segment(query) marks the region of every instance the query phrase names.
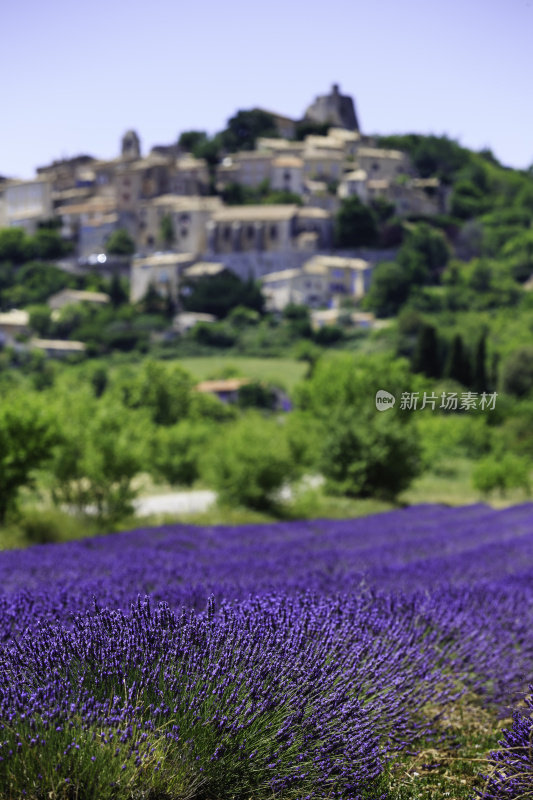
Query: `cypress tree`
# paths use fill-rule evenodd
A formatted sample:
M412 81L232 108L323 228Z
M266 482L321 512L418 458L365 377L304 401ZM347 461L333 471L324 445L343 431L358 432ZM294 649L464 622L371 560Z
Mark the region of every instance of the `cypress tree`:
M487 334L485 330L481 334L477 344L474 364L473 385L474 392L486 392L488 389L488 379L486 365L486 342Z
M435 327L429 324L424 324L419 330L413 358L412 367L414 372L423 373L428 377L439 378L441 375L441 363L439 347L439 343Z
M471 369L468 354L464 346L463 340L460 334L456 334L452 342L445 370L445 377L455 380L465 386L470 386L471 380Z

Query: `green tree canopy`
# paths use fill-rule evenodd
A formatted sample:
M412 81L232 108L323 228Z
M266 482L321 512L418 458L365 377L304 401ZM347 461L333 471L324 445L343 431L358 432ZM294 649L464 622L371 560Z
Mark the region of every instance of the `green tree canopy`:
M221 134L221 140L224 147L231 152L242 150L254 150L256 139L261 136L274 137L279 136L274 116L260 109L239 110L234 116L229 119L226 129Z
M3 403L0 407L0 523L4 521L8 511L15 508L19 493L22 488L32 486L34 481L34 471L39 468L52 456L53 448L59 441L58 431L51 415L43 404L25 397L12 397L9 403Z
M166 248L170 248L174 244L176 237L174 225L172 218L170 214L165 214L162 218L160 224L160 237L161 241Z
M408 298L411 285L407 271L401 266L395 262L380 262L374 270L368 294L365 300L365 305L376 313L377 317L388 317L396 315Z
M363 204L357 196L352 196L341 201L340 207L335 219L334 232L336 246L342 248L350 248L364 246L371 246L376 243L378 234L375 215L369 207Z
M205 131L190 130L181 133L178 140L178 145L182 148L190 152L194 152L197 148L208 141L208 137Z
M118 229L109 236L106 248L108 254L113 255L118 255L131 256L135 251L135 243L126 229Z
M213 314L220 318L226 317L230 311L238 306L242 306L253 309L261 313L264 306L264 299L259 285L251 279L244 281L228 270L224 270L216 275L202 277L193 281L185 282L181 288L180 295L183 306L186 310Z
M224 435L215 439L205 454L202 466L202 474L206 480L218 493L220 501L261 510L270 509L276 506L276 495L283 485L294 478L297 472L283 427L274 419L266 419L257 413L250 412L225 431Z

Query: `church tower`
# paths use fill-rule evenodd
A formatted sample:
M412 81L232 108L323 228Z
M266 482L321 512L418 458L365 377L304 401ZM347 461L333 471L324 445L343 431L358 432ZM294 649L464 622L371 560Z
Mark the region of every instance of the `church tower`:
M121 154L123 159L128 160L134 160L140 158L141 152L139 135L133 130L128 130L123 136L121 142Z

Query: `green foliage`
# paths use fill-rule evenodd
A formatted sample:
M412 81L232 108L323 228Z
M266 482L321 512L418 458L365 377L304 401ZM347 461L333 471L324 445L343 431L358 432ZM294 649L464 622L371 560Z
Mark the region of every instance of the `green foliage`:
M277 399L274 390L269 386L259 381L253 381L241 386L238 391L238 404L240 408L254 408L266 410L272 410L276 407Z
M226 317L230 311L238 306L243 306L262 313L264 305L264 299L259 286L251 279L244 281L240 280L236 275L228 270L224 270L216 275L206 276L193 281L185 282L180 293L182 303L185 310L212 314L220 318Z
M193 327L191 335L195 341L202 345L207 347L224 348L228 348L235 344L237 337L233 329L225 323L207 323L199 322Z
M45 260L58 259L70 252L71 248L68 243L63 240L57 230L46 228L42 228L37 230L33 237L31 237L30 250L32 257Z
M61 445L58 449L52 467L54 481L52 493L55 504L65 505L78 512L92 514L99 520L117 520L132 512L132 502L136 495L132 482L143 462L143 439L142 430L145 420L138 415L134 417L123 410L122 414L117 414L116 405L91 399L88 395L80 395L77 399L80 404L75 418L66 421Z
M166 248L170 248L174 244L176 237L174 226L171 215L169 214L165 214L160 221L160 237L161 241Z
M478 340L476 347L473 369L472 384L473 390L480 393L489 391L489 380L487 368L487 331L483 330Z
M198 131L193 130L187 131L181 133L178 140L178 146L189 152L194 152L198 147L207 142L208 138L205 131Z
M296 470L284 431L278 421L249 412L248 414L226 430L225 434L215 439L204 457L202 472L208 482L218 493L221 502L249 507L258 510L276 508L276 494L284 484L295 477Z
M323 347L331 346L340 342L345 336L345 332L340 325L324 325L315 332L314 339L317 344Z
M39 337L46 338L50 336L53 328L53 324L51 316L52 313L50 307L46 305L35 305L27 309L29 313L29 326Z
M32 399L14 396L9 403L3 403L0 407L0 522L4 521L7 513L15 508L20 490L24 487L34 486L34 473L51 457L53 448L59 441L58 431L51 416L41 404Z
M303 202L300 195L286 190L271 190L268 179L255 187L250 187L237 182L229 182L224 188L221 193L223 201L228 205L267 204L295 204L301 206Z
M351 408L338 411L328 420L321 453L320 466L326 480L326 487L331 493L355 497L367 497L376 496L391 500L410 486L411 481L421 472L420 448L416 430L399 426L392 416L385 414L373 420L372 424L363 424L361 419Z
M295 140L302 141L309 135L326 136L331 125L328 122L324 123L320 123L305 119L298 122L295 127Z
M296 389L295 400L298 408L314 417L324 428L319 454L319 463L330 491L351 496L375 496L393 497L406 488L421 468L420 450L417 433L411 423L409 412L399 408L399 403L389 412L376 411L375 398L377 390L384 389L400 398L402 392L411 391L413 381L405 361L375 356L358 358L348 354L337 354L327 359L321 358L316 365L311 378Z
M442 231L436 230L425 223L417 223L408 233L399 251L397 258L398 263L407 271L412 282L419 284L437 281L440 273L446 266L449 260L451 251L446 238Z
M524 346L511 353L504 363L502 370L502 384L504 391L517 397L524 397L530 393L533 388L533 347L529 346Z
M131 256L135 251L135 244L127 230L121 228L114 231L109 237L106 247L107 254L116 255Z
M470 386L472 378L472 374L470 356L465 347L461 334L456 334L453 339L448 355L444 371L445 377L458 382L464 386Z
M336 246L342 248L350 248L364 246L371 246L376 244L378 235L375 215L371 208L363 204L357 196L352 196L341 201L340 207L335 219L334 230L334 235Z
M109 379L108 371L105 366L101 365L95 367L90 374L90 383L96 398L100 398L104 393L108 385Z
M111 279L109 287L109 296L113 308L117 308L127 303L129 299L126 282L121 279L118 273L115 272Z
M529 474L530 476L531 464L529 460L509 452L498 456L491 455L479 461L473 471L472 478L474 487L484 494L488 494L498 489L502 497L506 492L511 489L522 488L528 497L531 490Z
M125 406L132 409L145 409L154 424L168 426L173 425L188 416L191 405L192 390L193 382L190 374L177 365L167 365L147 359L132 379L124 375L117 381L119 393Z
M291 338L308 338L312 336L312 332L310 312L307 306L290 303L283 309L283 317L288 323Z
M199 461L201 456L214 434L213 426L204 422L192 422L185 420L171 427L159 427L153 433L150 444L149 467L150 471L156 478L160 478L172 485L191 486L199 476Z
M439 378L442 373L442 363L441 350L436 328L430 324L423 324L418 331L417 340L413 357L412 368L414 372L421 373L431 378Z
M278 137L278 132L274 116L260 109L240 110L234 116L229 119L226 129L220 134L222 145L230 152L242 150L254 150L256 139L261 136L270 137Z
M396 262L381 262L376 267L373 272L370 288L365 301L365 306L372 310L379 317L389 317L397 314L408 298L411 286L409 276L405 269Z
M56 266L30 261L13 271L0 267L0 303L2 308L6 309L12 307L21 308L30 305L42 304L52 295L66 288L73 288L75 284L75 278Z
M379 137L378 145L382 147L399 149L408 153L415 167L422 177L438 176L444 183L451 183L458 171L468 163L470 156L469 151L463 148L457 143L444 136L427 136L415 134Z
M23 228L8 228L0 230L0 262L5 261L11 262L14 264L20 264L28 260L29 250L29 238Z

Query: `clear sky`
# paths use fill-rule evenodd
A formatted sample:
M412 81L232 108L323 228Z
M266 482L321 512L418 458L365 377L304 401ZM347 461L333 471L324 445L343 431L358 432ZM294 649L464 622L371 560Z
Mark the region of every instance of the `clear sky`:
M137 129L145 153L155 144L170 144L184 130L220 131L235 111L257 106L299 119L317 95L328 93L333 82L353 97L363 133L445 133L471 149L489 147L503 164L524 169L533 163L533 0L285 0L149 0L93 0L89 4L72 0L6 0L0 13L0 175L29 178L39 166L84 152L104 159L118 155L121 135L129 128Z

